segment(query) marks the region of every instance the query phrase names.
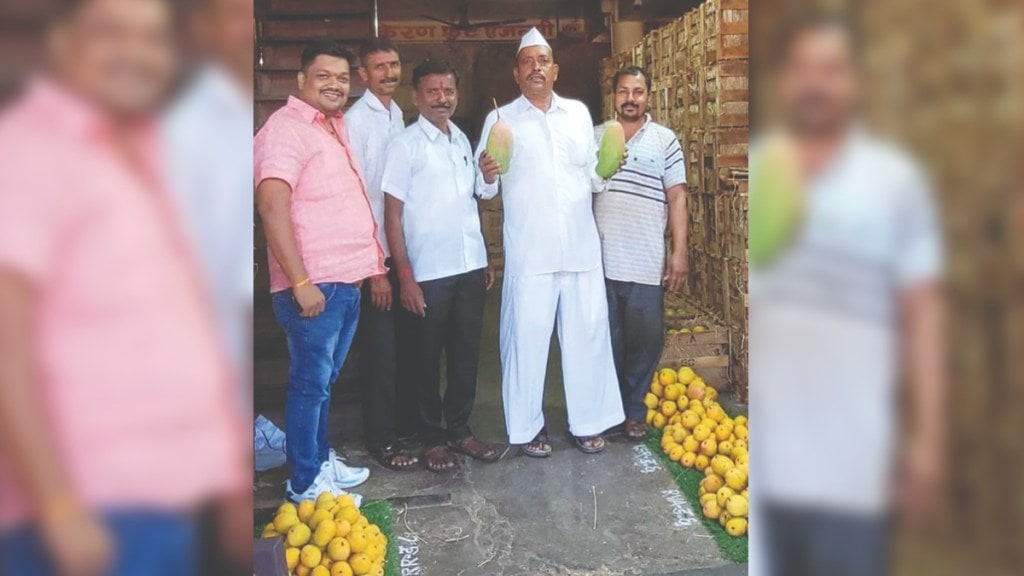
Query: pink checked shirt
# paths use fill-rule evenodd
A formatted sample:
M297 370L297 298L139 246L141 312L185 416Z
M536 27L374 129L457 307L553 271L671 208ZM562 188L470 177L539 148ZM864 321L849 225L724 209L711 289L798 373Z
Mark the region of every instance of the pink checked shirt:
M254 144L254 165L256 186L266 179L277 178L291 186L291 216L297 245L310 279L313 283L332 282L354 283L385 272L383 251L377 239L377 229L362 177L351 155L341 114L332 117L331 121L338 138L333 137L322 124L324 114L296 97L290 97L286 105L271 115L256 136ZM272 252L268 250L271 293L290 288L292 281L287 278Z
M18 102L0 116L0 267L28 279L36 291L35 325L30 337L48 426L77 495L94 509L118 508L183 509L250 480L244 457L250 445L244 437L226 361L196 269L159 182L159 158L152 127L140 128L136 148L146 160L142 169L132 169L111 142L105 116L51 82L38 79ZM0 452L0 527L16 524L32 513Z

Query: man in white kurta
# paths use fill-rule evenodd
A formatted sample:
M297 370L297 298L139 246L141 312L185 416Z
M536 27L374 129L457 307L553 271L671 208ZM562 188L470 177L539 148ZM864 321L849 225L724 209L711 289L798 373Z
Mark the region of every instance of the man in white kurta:
M385 198L381 185L388 143L405 128L402 111L393 97L401 81L401 58L397 47L389 38L373 38L361 47L359 72L368 89L345 114L348 139L353 158L363 176L377 228L378 240L383 248L388 273L372 278L363 286L358 335L360 349L359 368L365 445L370 456L381 465L392 470L407 470L417 462L400 439L412 437L418 428L414 385L416 374L409 360L408 319L398 304L398 279L394 271L385 230Z
M498 118L494 111L486 119L477 155L481 168L477 183L478 195L489 199L503 192L506 267L502 299L500 335L504 407L510 444L526 444L523 451L530 456L547 456L552 450L544 428L543 393L551 331L556 320L561 350L569 429L580 449L591 454L604 448L601 433L625 420L613 361L599 239L592 208L592 194L602 189L604 183L595 173L597 159L591 117L584 103L559 96L552 91L558 72L550 47L535 28L522 39L514 75L523 95L499 109L501 119L513 132L514 144L508 172L497 178L494 162L484 151L490 130Z

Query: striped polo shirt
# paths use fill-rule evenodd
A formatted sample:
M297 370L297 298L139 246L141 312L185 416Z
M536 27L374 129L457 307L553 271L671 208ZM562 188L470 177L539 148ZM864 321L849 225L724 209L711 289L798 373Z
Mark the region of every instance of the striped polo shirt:
M595 196L594 211L602 246L605 277L612 280L652 285L661 285L665 263L665 232L668 214L667 189L686 182L685 161L679 141L670 129L654 122L647 115L643 127L627 142L628 156L625 166L610 179L605 191ZM599 143L605 128L603 123L595 128L595 138Z

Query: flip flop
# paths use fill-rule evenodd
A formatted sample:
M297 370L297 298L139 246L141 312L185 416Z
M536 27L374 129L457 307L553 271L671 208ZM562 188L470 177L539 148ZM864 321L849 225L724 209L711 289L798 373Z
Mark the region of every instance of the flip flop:
M387 446L368 449L369 455L380 465L388 470L397 471L407 471L412 470L419 462L419 458L400 450L392 445ZM411 462L405 465L395 464L395 458L401 456L406 456L411 458Z
M448 443L449 448L454 451L484 462L494 462L499 459L500 453L494 448L488 444L472 436L470 436L460 441Z
M601 435L595 435L582 437L578 437L570 434L578 449L582 452L588 454L595 454L604 450L606 446L606 443L604 439ZM590 441L596 439L600 441L596 446L587 446L586 442Z
M546 433L546 429L542 429L531 442L522 446L521 450L528 456L538 458L542 458L550 456L553 450L549 439ZM542 448L529 448L533 444L540 444Z

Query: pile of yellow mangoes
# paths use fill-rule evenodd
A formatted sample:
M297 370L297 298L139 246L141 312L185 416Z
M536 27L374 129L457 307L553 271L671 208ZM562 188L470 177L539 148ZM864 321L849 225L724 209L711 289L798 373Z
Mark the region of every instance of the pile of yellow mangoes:
M704 516L719 522L731 536L746 535L749 504L748 491L748 419L744 416L730 417L718 402L718 391L707 385L690 366L677 369L665 368L655 373L650 391L644 398L648 409L647 423L662 431L661 447L669 458L687 468L694 468L704 474L698 493Z
M262 538L283 537L286 545L286 563L291 576L383 576L388 543L387 538L376 525L370 523L356 506L353 497L346 494L336 498L329 492L324 492L317 497L316 501L304 500L298 506L288 501L279 507L273 520L263 528Z

